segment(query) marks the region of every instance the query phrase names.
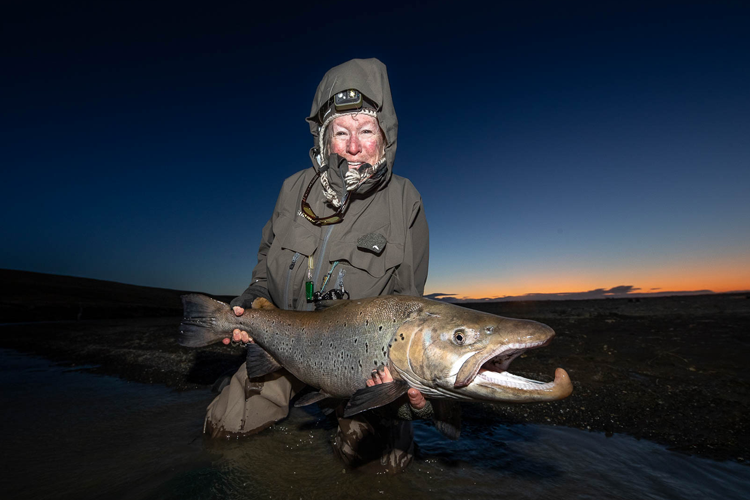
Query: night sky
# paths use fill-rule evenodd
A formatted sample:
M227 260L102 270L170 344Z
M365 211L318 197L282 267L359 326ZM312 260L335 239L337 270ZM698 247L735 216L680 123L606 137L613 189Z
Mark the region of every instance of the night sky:
M473 298L587 292L591 294L707 290L718 292L750 289L750 2L501 2L485 7L460 2L388 7L388 2L310 2L298 7L288 2L269 2L262 9L247 2L24 2L9 2L1 17L0 104L1 226L0 267L220 294L239 294L249 282L263 225L270 218L283 178L311 165L307 154L313 139L305 122L317 84L327 69L353 57L377 57L387 65L400 126L395 172L412 180L422 195L431 232L430 273L425 291Z

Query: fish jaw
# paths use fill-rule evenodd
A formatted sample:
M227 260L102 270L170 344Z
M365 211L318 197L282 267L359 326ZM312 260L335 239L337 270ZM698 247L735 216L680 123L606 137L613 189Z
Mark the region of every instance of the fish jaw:
M564 399L572 393L573 388L572 383L566 371L561 368L556 368L554 381L546 383L518 376L506 371L498 372L481 369L475 378L466 386L460 388L450 387L450 379L443 386L444 393L451 393L456 399L475 400L482 400L501 403L525 403L550 401Z
M462 399L477 399L509 403L539 402L563 399L571 395L573 387L567 372L561 368L556 368L554 381L545 383L513 374L507 371L512 361L528 350L547 346L552 340L554 332L544 325L538 323L539 327L549 329L549 337L545 340L540 339L529 343L510 343L473 355L466 360L458 371L455 377L450 377L441 383L444 389L457 392Z
M543 383L511 374L507 370L511 362L527 350L547 346L555 335L553 328L535 321L506 318L445 304L429 308L426 315L404 324L399 330L405 340L391 347L390 358L400 377L429 397L497 402L530 402L563 399L572 393L572 384L565 370L558 368L553 382Z

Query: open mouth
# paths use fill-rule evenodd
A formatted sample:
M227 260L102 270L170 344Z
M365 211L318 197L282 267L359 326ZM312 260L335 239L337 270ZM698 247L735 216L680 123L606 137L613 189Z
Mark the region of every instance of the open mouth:
M512 361L529 349L542 347L548 344L551 339L542 342L524 345L518 344L511 344L490 355L481 365L473 381L480 385L487 386L497 386L519 390L533 392L537 394L545 394L544 399L561 399L568 396L572 391L572 384L567 373L561 368L557 368L555 372L555 380L551 382L542 382L512 374L506 370Z
M520 389L535 389L535 390L551 388L555 382L546 383L526 378L509 373L507 370L512 361L530 349L542 347L548 344L552 339L546 341L529 344L512 344L505 346L498 352L491 354L489 358L482 364L475 378L476 381L484 385L499 385L505 387L510 387Z
M522 345L520 344L511 344L502 348L500 352L493 355L481 365L479 372L480 373L484 371L497 372L505 372L512 361L525 352L526 350L546 345L550 341L533 344Z

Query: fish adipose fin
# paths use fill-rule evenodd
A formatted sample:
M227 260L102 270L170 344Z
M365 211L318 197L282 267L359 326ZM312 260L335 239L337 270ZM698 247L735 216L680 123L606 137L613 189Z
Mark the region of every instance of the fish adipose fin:
M301 397L295 402L294 406L299 407L306 406L323 400L331 396L323 391L316 391L307 394Z
M249 343L247 346L247 361L246 365L248 376L251 378L263 376L281 369L282 367L272 356L261 347L254 343Z
M451 440L456 440L460 437L461 419L461 408L459 403L454 401L438 400L430 400L433 407L433 421L436 428L442 435Z
M180 327L179 345L190 347L202 347L219 341L223 336L217 332L217 318L227 314L229 310L229 305L201 294L188 294L181 297L184 309L184 317Z
M392 402L405 393L409 387L404 381L395 381L380 384L361 389L354 393L344 410L344 417L347 418L363 411L382 406Z

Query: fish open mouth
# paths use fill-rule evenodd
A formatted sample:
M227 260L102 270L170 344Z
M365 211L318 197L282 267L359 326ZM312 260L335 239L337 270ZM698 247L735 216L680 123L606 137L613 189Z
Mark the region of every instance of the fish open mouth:
M475 368L469 372L462 383L457 376L455 388L475 383L482 386L497 387L514 390L520 393L534 393L547 399L561 399L568 396L572 391L572 384L567 373L561 368L557 368L554 382L542 382L512 374L507 370L512 361L528 350L546 346L552 340L551 338L541 342L526 344L511 344L502 346L495 351L477 360L468 360L466 365L472 364Z

